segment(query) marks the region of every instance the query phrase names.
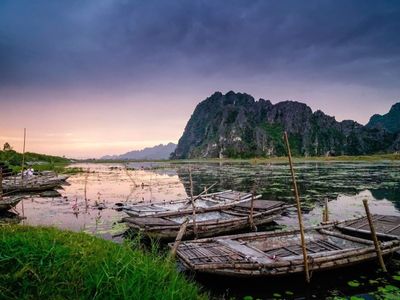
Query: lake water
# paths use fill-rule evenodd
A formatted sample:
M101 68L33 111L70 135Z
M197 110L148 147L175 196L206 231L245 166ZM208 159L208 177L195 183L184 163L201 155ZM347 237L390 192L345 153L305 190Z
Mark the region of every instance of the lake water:
M196 194L200 193L205 187L216 183L212 191L227 189L256 192L263 195L263 199L276 199L294 203L290 173L287 164L215 163L185 164L158 163L130 163L127 170L123 164L74 164L73 167L82 167L86 172L73 175L68 179L68 184L60 191L62 197L48 198L32 196L19 204L16 209L25 218L20 222L31 225L50 225L77 231L82 231L119 242L126 227L120 220L126 214L114 209L116 203L159 202L186 197L190 189L189 178L189 166L191 170ZM341 162L296 164L296 172L304 214L305 225L316 225L322 220L322 208L325 198L329 200L330 219L340 220L365 215L362 199L368 199L371 212L392 215L400 215L400 162L393 162L358 163ZM349 291L346 282L360 273L343 274L339 272L334 283L329 280L314 280L313 285L305 289L301 279L298 287L292 284L280 287L278 282L272 289L270 285L235 284L222 280L220 284L214 285L215 281L202 278L197 278L206 288L221 297L255 295L264 298L280 295L284 298L299 297L318 297L322 287L325 294L333 293L337 290L345 295L368 292L373 288L370 283ZM297 228L297 220L293 212L277 221L284 228ZM376 273L374 264L370 269L363 269L368 282L381 274ZM400 271L400 267L393 266L391 275Z

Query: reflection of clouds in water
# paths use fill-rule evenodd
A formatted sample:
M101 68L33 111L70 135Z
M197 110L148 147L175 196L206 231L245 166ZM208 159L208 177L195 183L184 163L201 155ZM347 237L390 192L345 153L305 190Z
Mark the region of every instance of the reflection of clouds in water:
M87 190L88 208L84 199L85 173L74 174L68 180L69 184L60 191L63 197L51 198L44 198L34 197L25 202L25 224L36 225L47 225L95 234L107 238L111 238L110 232L114 232L120 220L127 214L112 209L117 202L125 202L134 203L140 201L153 202L178 199L186 196L183 186L176 174L172 176L165 174L156 173L152 170L127 170L138 186L134 186L123 165L119 164L95 164L77 164L72 167L80 167L89 171L87 179ZM99 210L98 207L105 205L105 209ZM21 212L21 205L16 208ZM75 210L73 207L76 203Z

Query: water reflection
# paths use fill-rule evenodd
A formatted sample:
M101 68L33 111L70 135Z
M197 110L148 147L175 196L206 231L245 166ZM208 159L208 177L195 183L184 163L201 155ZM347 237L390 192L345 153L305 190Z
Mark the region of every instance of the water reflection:
M187 196L175 170L170 170L166 173L159 170L150 170L144 167L127 170L124 165L116 164L81 164L73 166L88 170L87 173L75 174L68 179L69 185L65 186L60 191L62 197L45 198L34 195L17 206L16 210L22 215L23 204L25 217L24 224L37 225L47 225L79 231L83 231L110 239L127 228L119 222L126 213L113 209L116 203L134 203L138 202L167 201ZM86 200L85 197L85 182L86 186Z
M342 194L353 195L368 189L377 195L377 199L387 199L398 205L400 201L400 178L400 163L304 163L296 165L296 173L302 201L310 203L321 202L324 198L335 199ZM274 199L292 202L293 198L291 187L291 179L287 164L268 164L262 165L240 164L203 164L194 166L192 170L196 192L200 192L203 186L210 185L217 182L213 190L230 189L235 189L243 191L250 191L254 189L266 199ZM187 191L189 184L187 167L181 167L178 171L178 175Z
M52 225L77 231L81 230L108 238L123 228L119 221L126 214L113 209L116 203L130 203L166 201L185 197L190 193L189 164L147 163L111 164L88 164L74 165L89 170L88 174L77 174L70 177L66 186L60 192L62 197L45 198L34 195L17 206L17 211L22 215L22 205L24 205L25 224L39 225ZM375 213L381 207L386 207L385 214L394 214L400 210L400 163L338 163L308 163L296 164L296 170L302 203L309 205L310 212L304 216L309 225L321 220L321 205L326 197L330 200L331 216L336 218L335 207L337 207L338 215L342 219L348 216L340 211L349 212L355 204L359 214L363 213L361 199L366 196L372 203L371 211ZM255 191L262 194L264 199L281 200L293 203L290 174L287 164L212 163L191 164L195 195L201 193L204 188L216 183L211 192L229 189L244 191ZM283 223L289 226L291 218L283 218ZM87 188L85 200L85 180Z

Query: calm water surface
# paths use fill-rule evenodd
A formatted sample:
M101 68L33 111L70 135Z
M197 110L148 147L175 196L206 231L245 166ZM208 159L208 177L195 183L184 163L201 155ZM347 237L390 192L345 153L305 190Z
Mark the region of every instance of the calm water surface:
M114 209L116 203L159 202L186 197L189 191L189 164L147 163L130 163L127 170L123 164L76 164L72 166L84 168L88 172L72 175L68 180L68 184L60 191L62 197L48 198L32 196L18 205L16 210L26 218L21 223L32 225L50 225L77 231L83 231L119 242L122 234L126 229L125 225L119 222L125 214ZM371 213L400 215L400 162L362 163L335 162L331 163L304 163L295 165L302 204L305 211L304 218L305 225L314 225L320 222L322 214L322 206L325 199L329 199L330 218L339 220L364 215L362 199L369 199ZM301 279L282 285L282 280L270 285L266 281L260 282L241 281L243 284L219 279L197 278L206 288L219 297L240 297L252 295L262 298L319 298L336 294L340 296L368 292L374 290L369 281L383 277L376 272L376 265L369 266L355 272L336 272L334 282L321 275L314 280L312 285L306 288ZM231 189L243 191L254 191L263 195L263 199L276 199L294 203L289 170L287 164L213 163L191 164L195 193L200 193L205 187L216 183L212 191ZM293 212L277 221L283 228L295 228L298 224ZM365 276L356 280L366 283L349 290L347 282L358 276ZM395 276L400 270L395 264L391 269L391 276ZM396 281L389 282L396 286Z

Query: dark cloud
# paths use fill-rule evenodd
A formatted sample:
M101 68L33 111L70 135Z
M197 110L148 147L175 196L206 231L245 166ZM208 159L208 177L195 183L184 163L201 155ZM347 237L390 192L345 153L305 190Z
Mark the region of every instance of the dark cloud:
M34 84L91 84L95 82L136 82L170 76L195 78L208 75L221 74L228 76L263 76L279 72L290 76L369 85L388 86L398 85L400 76L400 2L396 1L252 1L129 1L94 0L90 1L24 1L2 0L0 4L0 86Z

